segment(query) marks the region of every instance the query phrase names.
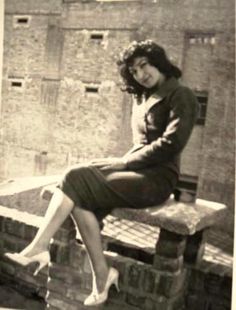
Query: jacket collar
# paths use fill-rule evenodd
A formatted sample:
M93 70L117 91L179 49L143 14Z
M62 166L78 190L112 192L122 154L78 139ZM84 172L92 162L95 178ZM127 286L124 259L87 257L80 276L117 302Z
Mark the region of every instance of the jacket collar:
M156 104L162 100L168 95L178 88L179 84L180 85L178 80L174 77L172 77L168 79L159 87L159 89L154 92L145 102L145 109L147 113L155 104Z

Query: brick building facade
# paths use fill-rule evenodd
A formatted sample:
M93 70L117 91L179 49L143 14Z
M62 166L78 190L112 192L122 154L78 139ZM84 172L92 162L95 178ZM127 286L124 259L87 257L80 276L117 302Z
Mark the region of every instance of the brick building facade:
M234 179L234 1L216 0L137 0L115 1L99 0L64 0L36 1L7 0L5 5L4 55L0 144L0 170L2 179L23 176L61 173L65 167L75 162L100 157L122 155L131 146L131 135L129 122L131 111L131 98L120 91L120 82L115 63L118 52L132 40L151 38L166 48L170 57L183 71L183 82L188 85L195 91L201 105L201 112L190 141L182 156L182 174L197 184L197 195L202 198L225 203L229 206L226 229L233 232Z

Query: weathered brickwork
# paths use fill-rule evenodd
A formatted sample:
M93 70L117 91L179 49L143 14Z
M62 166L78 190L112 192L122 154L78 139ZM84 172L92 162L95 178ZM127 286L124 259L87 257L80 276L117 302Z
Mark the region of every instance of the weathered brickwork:
M198 309L207 310L210 306L215 309L228 310L230 306L232 278L223 273L218 274L210 272L207 268L201 269L194 258L191 262L188 256L188 266L186 262L186 248L192 245L196 247L196 242L192 238L167 231L161 230L157 244L153 264L148 264L126 256L106 251L104 252L109 264L119 271L119 281L120 293L116 292L112 286L109 292L109 298L105 303L92 309L102 309L117 310L122 308L128 310L179 310ZM92 289L92 275L88 257L83 245L75 239L76 232L73 222L69 217L64 223L54 237L50 247L51 262L49 267L45 268L34 278L33 273L36 264L25 267L21 267L2 256L6 251L17 252L22 250L35 235L42 218L35 215L0 206L0 274L3 281L10 286L16 287L21 292L32 296L44 298L48 309L85 309L83 302ZM125 249L128 256L129 249Z
M183 154L181 170L183 174L198 177L198 197L226 203L229 207L229 219L233 219L234 159L234 72L234 5L233 1L214 1L193 0L121 1L115 2L103 1L62 1L56 0L35 2L10 0L6 2L5 11L4 56L1 130L0 135L0 151L1 155L0 170L2 179L18 176L61 173L67 165L97 157L122 155L131 145L131 135L129 121L131 110L131 99L119 90L120 83L115 63L118 52L132 40L150 38L154 39L166 48L170 57L183 71L183 81L195 91L208 93L206 125L196 125L189 143ZM28 18L28 23L17 23L17 17ZM228 225L224 225L229 231L233 232L233 221Z

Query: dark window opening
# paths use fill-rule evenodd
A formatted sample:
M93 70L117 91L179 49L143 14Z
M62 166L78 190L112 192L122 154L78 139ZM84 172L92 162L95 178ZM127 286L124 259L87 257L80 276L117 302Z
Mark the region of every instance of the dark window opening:
M202 125L206 124L205 123L207 111L208 96L206 95L198 95L197 93L197 99L199 103L199 112L197 120L197 124Z
M114 252L125 257L129 257L136 260L152 265L154 256L153 254L149 253L144 250L136 248L126 245L122 244L118 244L116 239L116 241L112 242L113 241L108 242L107 246L107 250L113 252Z
M108 241L107 246L107 251L115 252L116 253L125 257L129 257L142 262L152 265L153 263L154 255L151 253L150 253L144 249L140 249L132 246L132 245L126 243L120 243L116 240L112 240L112 239ZM83 243L80 239L76 239L77 243L79 244L83 244Z
M182 174L181 176L180 174L179 180L176 187L174 191L174 197L176 201L186 201L186 199L190 202L191 202L195 201L197 190L197 186L198 178L196 177Z
M98 93L98 87L87 86L85 89L87 93Z
M22 87L22 82L14 81L12 81L11 84L12 87Z
M98 34L91 34L90 38L93 40L95 40L102 41L103 39L103 34L96 33Z
M24 17L20 18L17 18L17 23L20 24L27 24L29 20L28 18L22 18Z

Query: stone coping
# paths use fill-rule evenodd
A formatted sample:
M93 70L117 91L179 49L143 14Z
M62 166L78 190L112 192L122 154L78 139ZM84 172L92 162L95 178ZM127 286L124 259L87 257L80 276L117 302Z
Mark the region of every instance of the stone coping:
M148 253L153 254L155 253L155 245L158 239L159 233L159 228L139 223L135 221L130 221L123 219L119 219L109 215L106 219L104 229L102 233L105 242L115 242L125 247L133 247L141 249ZM202 261L193 268L195 268L205 273L211 273L232 278L233 257L229 250L221 249L222 242L226 245L230 241L228 236L219 231L208 230L206 237L206 245ZM2 206L0 206L0 217L9 218L14 221L20 222L32 226L39 227L44 218L42 217ZM77 238L81 239L81 237L77 234ZM214 242L213 238L216 239Z
M191 235L200 230L213 225L223 217L227 208L224 204L198 199L194 202L178 202L172 197L161 206L142 209L129 209L131 208L114 209L112 215L120 218L139 222L157 227L159 227L178 234L187 235ZM47 208L48 202L53 194L57 180L59 179L59 175L48 176L25 178L20 178L6 182L0 184L0 204L4 206L17 209L21 211L27 211L34 214L42 216ZM42 199L40 198L40 192Z
M58 180L60 176L58 175L54 175L50 176L39 176L29 177L15 178L7 180L1 183L0 184L0 197L3 196L14 195L23 192L27 191L44 186L51 184L55 184Z
M10 208L3 206L0 205L0 217L9 218L13 220L13 221L17 221L31 226L37 227L39 228L42 221L43 221L43 217L28 213L29 212L23 212L16 209Z
M52 184L56 184L60 176L55 175L53 176L41 176L18 178L11 179L0 183L0 205L7 207L16 209L20 211L26 212L37 215L42 216L44 215L47 209L48 203L40 198L40 193L43 188L48 185Z
M127 219L127 220L140 222L149 225L159 227L178 234L185 235L191 235L205 228L213 225L224 216L226 209L226 205L220 203L198 199L194 203L178 202L174 200L172 195L169 200L162 205L157 207L152 207L144 209L118 208L114 209L111 214L119 218ZM44 188L41 194L42 199L50 200L55 187L53 184Z

